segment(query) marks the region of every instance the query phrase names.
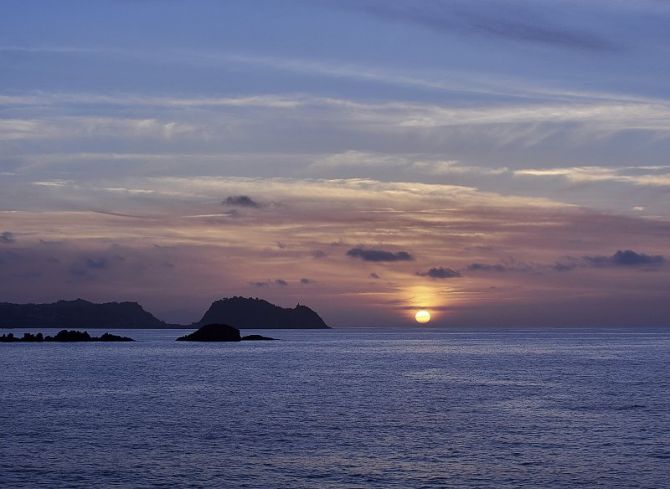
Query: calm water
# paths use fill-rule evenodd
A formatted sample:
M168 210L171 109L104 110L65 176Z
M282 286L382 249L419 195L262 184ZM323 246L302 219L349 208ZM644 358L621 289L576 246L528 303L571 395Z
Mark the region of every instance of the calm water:
M183 331L121 331L140 341L130 344L0 344L0 488L178 487L271 488L576 488L668 488L670 472L670 331L522 331L512 332L361 331L341 330L304 332L282 330L271 334L285 341L232 344L177 343L172 340Z

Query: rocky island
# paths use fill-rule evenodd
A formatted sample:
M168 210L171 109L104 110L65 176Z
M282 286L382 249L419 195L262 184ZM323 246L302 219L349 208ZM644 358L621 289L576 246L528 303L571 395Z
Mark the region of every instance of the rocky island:
M11 333L0 335L0 343L25 342L113 342L124 342L135 341L131 338L115 335L109 333L105 333L99 337L91 337L86 331L82 332L73 330L62 330L54 336L45 336L41 333L32 334L27 332L21 337L16 337Z
M242 337L238 329L228 325L222 324L207 324L196 331L190 334L177 338L177 341L195 341L218 342L232 342L247 341L270 340L276 340L273 338L266 337L259 335L251 335Z
M329 327L317 313L308 307L299 304L292 308L283 308L270 303L264 300L256 298L232 297L215 301L204 315L201 320L193 325L197 326L214 323L224 323L240 329L329 329Z

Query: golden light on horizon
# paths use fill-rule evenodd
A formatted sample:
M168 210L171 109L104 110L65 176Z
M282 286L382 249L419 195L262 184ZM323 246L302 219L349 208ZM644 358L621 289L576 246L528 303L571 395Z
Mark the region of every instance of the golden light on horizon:
M420 310L416 312L415 316L415 320L419 323L423 324L427 323L431 320L431 316L429 311L425 310Z
M440 289L427 284L417 284L408 287L402 291L401 301L405 304L403 313L408 320L414 319L418 324L425 324L434 319L430 309L438 308L444 303L444 299L440 295Z

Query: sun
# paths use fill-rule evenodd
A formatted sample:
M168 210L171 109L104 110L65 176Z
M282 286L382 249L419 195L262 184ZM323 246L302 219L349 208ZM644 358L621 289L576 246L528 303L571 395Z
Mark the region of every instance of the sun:
M415 314L415 318L418 323L423 323L421 324L427 323L431 320L431 316L428 310L420 310Z

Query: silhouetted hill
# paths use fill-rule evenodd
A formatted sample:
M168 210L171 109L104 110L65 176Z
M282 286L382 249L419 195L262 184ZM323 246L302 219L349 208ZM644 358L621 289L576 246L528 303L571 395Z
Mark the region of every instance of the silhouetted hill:
M115 302L98 304L79 299L71 301L60 301L48 304L22 304L0 303L0 327L78 328L164 328L169 326L143 309L137 302Z
M329 328L316 312L306 306L298 305L292 309L279 307L264 300L253 298L233 297L220 300L213 303L200 321L195 325L200 325L212 323L224 323L240 329L325 329Z

